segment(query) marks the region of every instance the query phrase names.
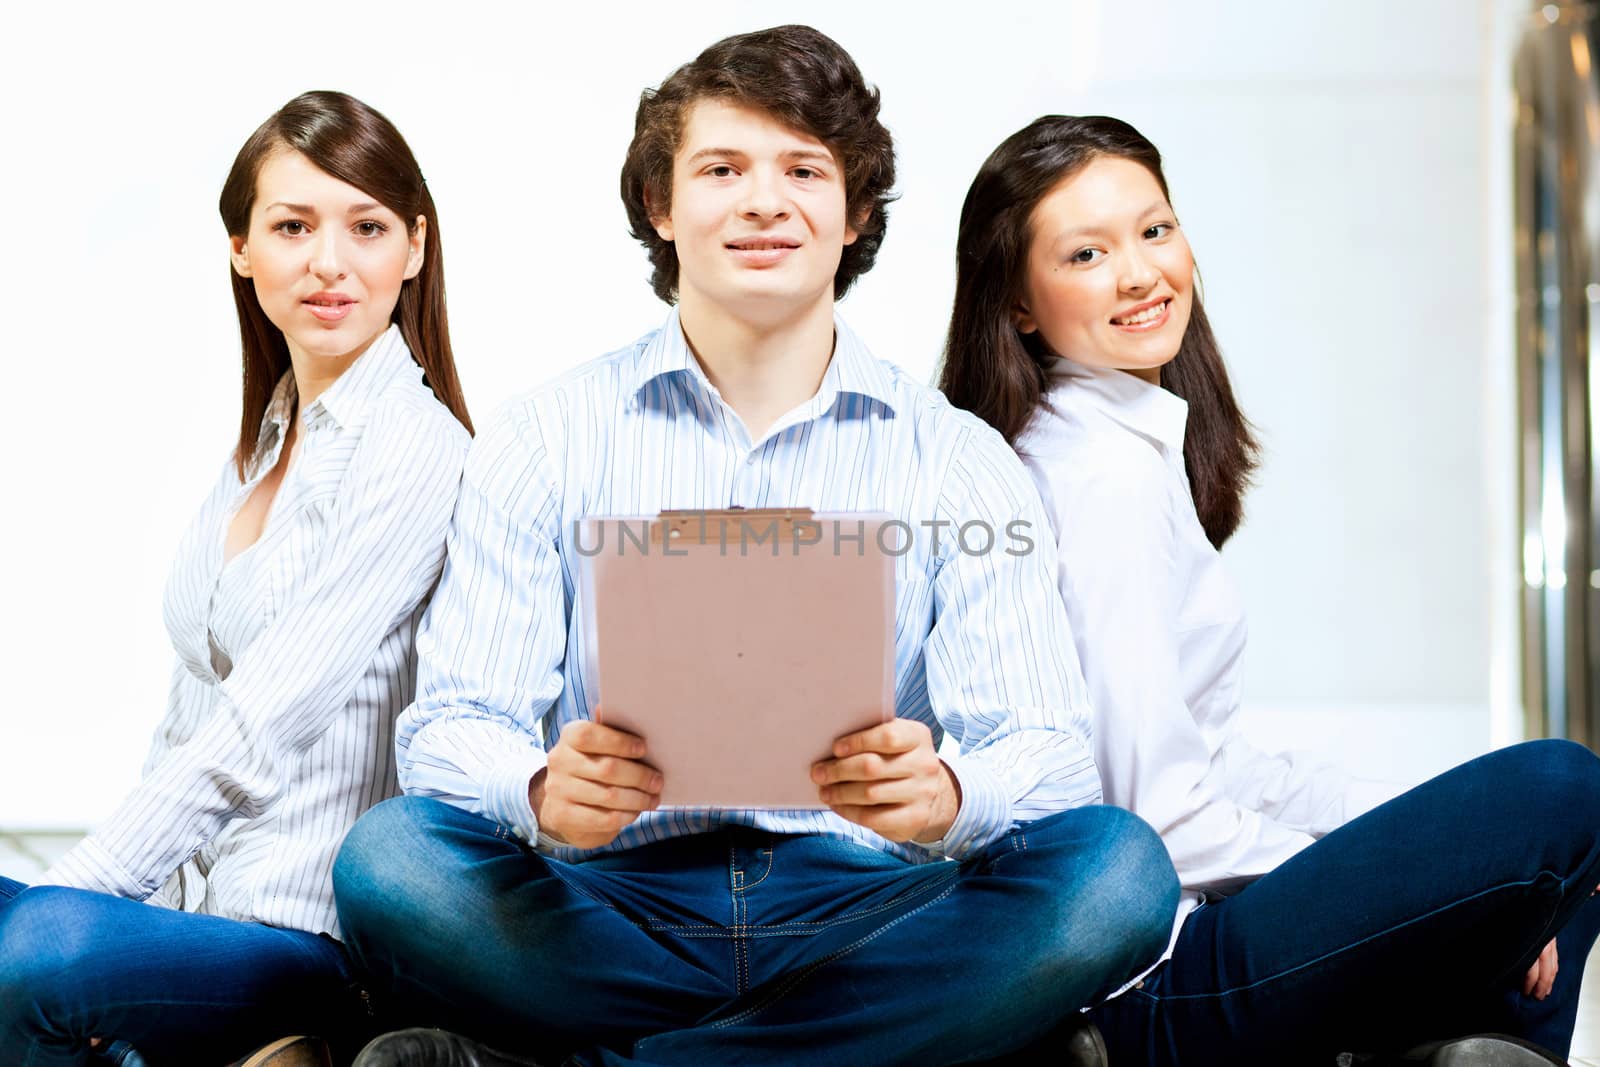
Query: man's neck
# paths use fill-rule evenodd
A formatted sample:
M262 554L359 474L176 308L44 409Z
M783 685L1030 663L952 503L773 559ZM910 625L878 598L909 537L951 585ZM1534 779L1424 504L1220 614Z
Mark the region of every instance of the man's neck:
M814 396L820 387L834 348L833 302L829 291L813 305L782 318L754 319L741 316L691 291L684 291L680 297L679 318L686 341L711 383L747 428L752 444L758 443L782 416Z

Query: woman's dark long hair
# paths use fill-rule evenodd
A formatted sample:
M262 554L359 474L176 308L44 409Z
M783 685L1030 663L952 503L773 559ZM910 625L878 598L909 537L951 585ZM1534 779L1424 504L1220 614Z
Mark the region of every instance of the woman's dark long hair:
M415 158L397 129L383 115L355 98L339 92L315 91L296 96L258 128L242 147L226 179L218 205L229 236L247 237L260 166L273 154L286 149L300 153L326 173L366 193L398 215L414 234L417 215L427 219L422 268L416 277L404 281L391 321L399 324L403 336L435 395L469 432L473 429L458 377L449 340L439 224L436 209ZM236 461L241 482L256 450L261 423L278 380L291 367L285 336L268 320L256 296L253 282L230 270L240 327L243 358L243 403Z
M957 283L939 385L951 402L980 416L1014 445L1046 398L1046 365L1054 356L1039 333L1022 334L1015 325L1014 310L1023 298L1034 208L1049 193L1100 155L1124 158L1146 167L1170 201L1158 149L1130 125L1108 116L1043 116L1007 139L988 157L971 185L962 208L957 241ZM1242 520L1244 494L1256 465L1259 447L1234 398L1218 345L1196 292L1187 328L1176 357L1160 369L1160 384L1188 403L1184 458L1196 510L1207 538L1220 549Z

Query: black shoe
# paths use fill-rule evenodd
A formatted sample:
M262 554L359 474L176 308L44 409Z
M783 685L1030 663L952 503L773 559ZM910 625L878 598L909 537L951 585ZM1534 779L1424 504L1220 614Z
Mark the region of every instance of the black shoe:
M496 1051L460 1035L440 1030L414 1028L381 1035L368 1044L357 1057L351 1067L539 1067L536 1061Z
M1070 1024L1062 1028L1059 1049L1062 1067L1109 1067L1109 1056L1103 1037L1097 1027L1084 1015L1079 1014L1076 1026Z
M1403 1064L1423 1064L1429 1067L1552 1067L1567 1067L1566 1061L1541 1047L1511 1036L1494 1034L1479 1034L1432 1042L1409 1051L1400 1059Z
M1109 1055L1102 1035L1086 1014L1074 1011L1045 1034L1020 1049L981 1061L969 1061L984 1067L1035 1067L1043 1063L1068 1067L1108 1067Z

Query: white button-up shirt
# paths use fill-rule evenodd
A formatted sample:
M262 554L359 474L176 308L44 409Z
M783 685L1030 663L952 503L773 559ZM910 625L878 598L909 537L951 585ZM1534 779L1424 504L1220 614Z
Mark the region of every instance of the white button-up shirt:
M416 625L442 566L445 537L470 436L427 387L397 327L392 327L302 414L299 453L282 482L259 540L225 564L224 541L233 516L279 459L296 401L292 373L280 380L263 423L258 451L242 485L231 457L180 545L165 594L165 620L177 655L167 709L148 754L141 783L104 823L49 870L43 880L220 916L315 932L337 932L330 877L333 859L346 831L366 808L397 792L392 746L394 718L413 698Z
M1228 893L1278 866L1312 841L1401 791L1395 785L1360 780L1302 757L1264 754L1241 737L1237 726L1246 625L1240 599L1200 524L1191 497L1182 454L1188 405L1174 394L1127 373L1056 360L1051 369L1047 401L1016 445L1043 495L1058 538L1060 586L1094 710L1095 753L1106 801L1132 810L1157 829L1168 849L1184 889L1173 933L1206 892Z

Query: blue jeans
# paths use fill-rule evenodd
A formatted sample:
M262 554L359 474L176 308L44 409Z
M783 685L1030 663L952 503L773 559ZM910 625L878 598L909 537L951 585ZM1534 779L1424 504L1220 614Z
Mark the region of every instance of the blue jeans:
M1487 1030L1527 1037L1565 1056L1570 1043L1584 963L1600 922L1593 894L1600 881L1600 758L1570 741L1535 741L1490 753L1433 779L1331 833L1234 896L1202 905L1185 923L1171 959L1142 984L1091 1013L1107 1039L1113 1063L1179 1065L1314 1062L1336 1050L1389 1051L1431 1039ZM1520 995L1522 976L1550 939L1558 940L1559 969L1554 990L1544 1003Z
M1089 806L1022 826L963 863L910 864L874 849L837 839L731 830L665 841L571 865L543 857L494 823L434 800L402 796L364 814L347 838L333 873L340 918L349 946L397 1013L466 1033L502 1048L593 1063L726 1064L953 1062L997 1055L1042 1033L1068 1012L1107 994L1157 957L1168 939L1178 885L1160 839L1142 821L1119 809Z
M216 917L180 912L83 890L43 886L30 888L0 877L0 1063L10 1067L52 1067L95 1063L224 1064L285 1033L311 1033L326 1037L349 1056L371 1030L360 991L341 945L327 937ZM91 1036L115 1041L98 1054L88 1048Z

